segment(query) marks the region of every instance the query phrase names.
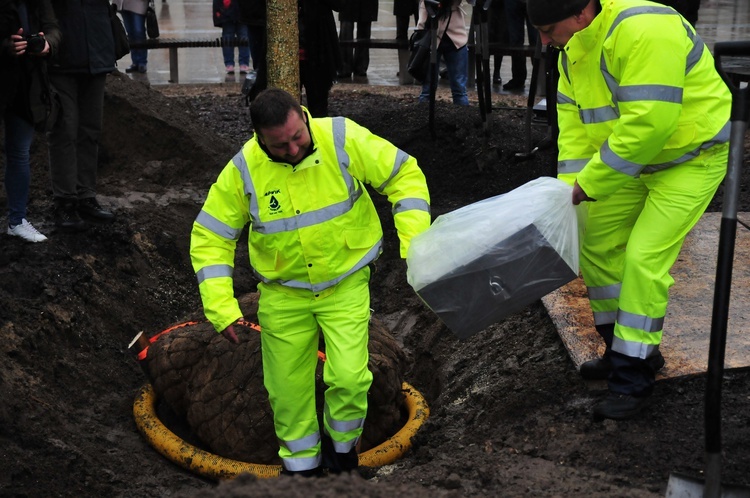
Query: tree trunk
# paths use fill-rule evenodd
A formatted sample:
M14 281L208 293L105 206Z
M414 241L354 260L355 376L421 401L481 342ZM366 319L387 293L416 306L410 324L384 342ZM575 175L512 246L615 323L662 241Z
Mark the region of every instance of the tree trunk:
M285 90L300 99L298 12L297 0L267 0L267 53L268 87L277 87Z

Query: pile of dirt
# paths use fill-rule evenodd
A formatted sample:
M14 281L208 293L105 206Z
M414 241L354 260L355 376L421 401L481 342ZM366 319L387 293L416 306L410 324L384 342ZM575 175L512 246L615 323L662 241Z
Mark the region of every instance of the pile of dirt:
M385 229L385 246L371 283L373 314L388 326L407 355L406 380L425 396L432 414L414 440L411 452L393 464L363 472L363 477L344 476L308 481L284 477L267 481L243 477L217 485L172 464L150 447L137 431L132 414L133 398L146 379L126 347L138 331L154 334L201 307L188 252L190 228L212 180L249 136L251 128L239 91L204 87L172 97L116 74L108 80L99 186L101 202L115 210L117 222L78 234L56 233L49 217L51 202L43 137L35 140L29 218L51 240L31 246L8 236L0 236L0 302L0 495L5 496L429 496L501 495L564 496L663 496L670 471L699 475L703 468L703 376L659 382L650 408L634 421L594 423L589 412L602 393L589 390L579 376L543 306L538 302L465 341L459 341L418 298L407 283L387 200L373 193ZM438 101L433 130L429 129L428 106L416 104L417 87L399 90L341 86L332 91L330 113L348 116L416 157L428 178L434 216L512 189L553 170L555 151L544 147L526 161L519 161L515 153L527 151L524 111L498 99L487 124L481 120L475 100L468 109ZM724 479L750 486L750 372L729 371L723 385ZM256 285L240 242L234 275L237 295L253 292ZM742 177L741 211L750 211L747 172ZM533 144L545 140L545 126L532 127ZM709 209L721 209L718 198Z

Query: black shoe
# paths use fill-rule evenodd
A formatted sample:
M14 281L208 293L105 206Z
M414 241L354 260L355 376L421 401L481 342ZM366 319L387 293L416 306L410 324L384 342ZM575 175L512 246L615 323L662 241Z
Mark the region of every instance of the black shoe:
M621 394L609 393L607 397L593 407L593 417L594 421L601 421L605 419L622 420L629 419L639 414L649 403L649 397L639 397Z
M503 90L516 90L523 89L525 85L525 81L518 79L511 79L509 82L502 86Z
M322 433L321 438L322 466L328 469L331 474L340 474L344 472L350 473L358 470L358 454L354 448L347 453L336 453L331 437Z
M499 85L502 83L502 79L500 77L496 76L494 77L493 78L493 84L495 85Z
M351 79L352 75L352 74L350 71L349 73L343 72L339 72L338 71L337 76L339 79Z
M586 380L606 380L612 370L612 365L609 359L605 357L598 358L587 361L581 364L579 371L582 378Z
M115 218L114 214L102 208L97 201L95 197L91 197L78 200L77 210L79 215L83 218L93 222L102 223L109 223L113 222Z
M145 65L140 65L132 64L132 65L127 68L126 68L125 72L128 73L135 73L133 72L142 73L146 73L147 71L147 66Z
M297 475L305 478L318 477L323 477L324 475L321 467L317 467L313 469L301 471L289 471L282 467L280 474L288 476L293 476Z
M80 216L77 209L77 203L75 200L65 199L55 199L54 218L54 222L56 227L61 230L67 232L80 232L87 229L87 224Z

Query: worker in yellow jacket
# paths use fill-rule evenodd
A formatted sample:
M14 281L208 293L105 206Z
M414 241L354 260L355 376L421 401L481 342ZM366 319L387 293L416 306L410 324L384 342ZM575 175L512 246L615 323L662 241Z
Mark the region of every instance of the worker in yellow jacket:
M665 363L659 350L670 289L674 282L669 272L677 258L686 235L699 220L724 177L727 165L731 95L715 68L712 54L690 24L672 8L642 0L527 0L529 20L539 29L542 43L560 48L557 107L559 124L558 176L573 185L572 203L586 202L587 217L581 252L581 266L597 330L607 344L605 356L582 364L580 374L589 379L608 379L609 395L593 407L594 418L626 419L638 414L647 404L657 372Z
M400 243L400 256L405 258L412 237L430 227L429 194L424 175L413 157L345 117L313 118L289 93L272 87L258 94L249 110L255 133L218 176L193 226L190 252L206 316L218 332L236 344L239 340L232 326L242 315L233 291L233 272L236 244L245 226L249 225L248 246L250 265L260 281L258 285L264 381L269 394L284 472L318 476L324 467L334 472L351 471L358 466L357 448L367 411L367 393L373 377L368 369L369 291L370 265L382 252L383 234L378 216L365 184L389 198ZM324 338L326 358L323 374L326 387L321 435L315 404L315 373L320 332Z

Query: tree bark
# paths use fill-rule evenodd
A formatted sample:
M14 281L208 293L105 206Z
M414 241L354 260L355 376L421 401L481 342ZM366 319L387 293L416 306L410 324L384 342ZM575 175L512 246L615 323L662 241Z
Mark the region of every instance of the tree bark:
M298 17L298 11L297 0L267 0L267 53L268 87L279 87L300 99L299 52Z

